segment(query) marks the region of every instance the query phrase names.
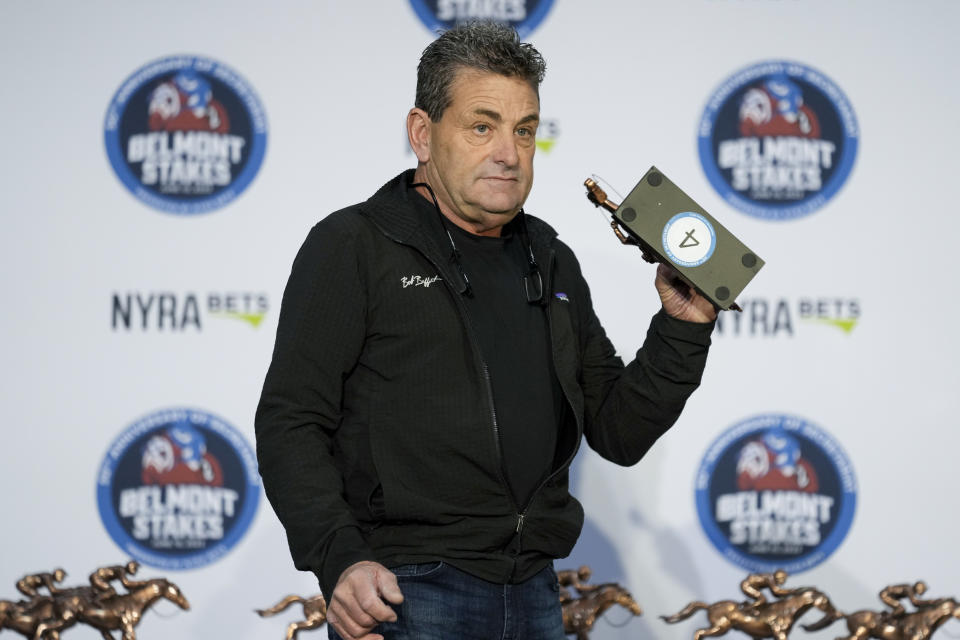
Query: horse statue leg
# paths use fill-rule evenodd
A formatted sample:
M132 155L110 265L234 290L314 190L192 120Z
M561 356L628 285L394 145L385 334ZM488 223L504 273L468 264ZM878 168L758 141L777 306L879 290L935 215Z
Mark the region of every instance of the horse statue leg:
M75 623L75 619L71 614L60 619L52 619L45 620L39 623L34 633L34 640L58 640L62 629L67 628Z
M288 628L286 638L286 640L294 640L299 632L303 630L311 630L316 629L323 625L326 622L325 617L311 620L309 619L304 621L291 623Z
M62 624L55 628L48 626L46 622L41 622L36 629L34 636L34 640L59 640L59 629Z
M288 626L285 637L285 640L295 640L300 629L300 623L295 622L291 622Z
M723 622L719 622L710 628L697 630L694 636L694 640L702 640L702 638L707 637L722 635L729 631L731 627L729 621L725 620Z

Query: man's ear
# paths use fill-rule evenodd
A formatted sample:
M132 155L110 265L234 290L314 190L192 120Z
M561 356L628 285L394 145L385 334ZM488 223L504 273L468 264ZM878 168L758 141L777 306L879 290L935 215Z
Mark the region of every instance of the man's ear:
M407 119L407 127L408 141L420 164L428 162L430 158L430 148L429 150L432 120L424 110L417 108L412 108L408 114Z

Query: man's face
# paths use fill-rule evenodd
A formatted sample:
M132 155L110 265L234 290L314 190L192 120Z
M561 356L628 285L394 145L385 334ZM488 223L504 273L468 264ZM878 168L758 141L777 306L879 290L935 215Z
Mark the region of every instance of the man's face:
M539 121L539 100L533 88L522 79L469 69L459 71L451 87L452 100L438 122L430 122L429 159L426 164L427 179L435 191L444 213L460 226L481 235L499 235L501 227L516 215L526 199L532 186L536 131Z

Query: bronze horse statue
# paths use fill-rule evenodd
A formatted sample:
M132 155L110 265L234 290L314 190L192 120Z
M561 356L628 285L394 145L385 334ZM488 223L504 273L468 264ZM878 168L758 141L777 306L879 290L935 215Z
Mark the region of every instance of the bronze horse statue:
M862 610L846 615L838 612L826 616L818 622L802 626L806 631L813 631L823 629L839 619L845 619L850 635L836 640L865 640L872 638L883 640L928 640L938 628L952 617L960 619L960 604L951 597L937 600L913 613L893 616L889 611L878 612L870 610Z
M588 633L592 628L597 618L614 605L620 605L636 616L642 615L642 609L626 589L615 583L598 584L580 597L565 601L562 605L562 615L565 634L576 634L578 640L588 640Z
M712 604L696 601L689 604L681 611L671 616L661 616L667 623L675 623L688 618L698 610L705 609L711 626L707 628L697 630L693 640L701 640L706 637L723 635L731 629L739 630L755 638L774 638L778 640L786 640L794 622L813 606L827 613L828 617L834 616L836 611L829 599L825 594L814 588L796 589L793 595L786 596L776 601L755 607L736 601L720 601Z
M295 595L289 595L271 608L254 610L262 617L267 617L275 615L297 602L302 603L303 607L304 620L300 622L291 622L287 629L284 640L293 640L301 630L311 630L319 628L326 622L326 604L322 595L319 594L308 599Z
M140 622L144 611L161 598L165 598L185 610L189 609L189 603L176 585L162 577L143 582L129 592L97 600L93 589L84 587L68 590L53 596L54 615L40 621L36 628L34 638L38 640L46 636L55 640L56 636L50 635L80 622L98 629L105 640L114 640L111 631L120 630L122 640L136 640L135 626Z
M41 622L52 618L54 614L54 607L53 598L46 596L42 596L29 601L22 600L15 602L0 599L0 630L7 629L15 631L28 638L44 638L48 640L59 640L59 633L54 630L48 630L37 633L37 629Z

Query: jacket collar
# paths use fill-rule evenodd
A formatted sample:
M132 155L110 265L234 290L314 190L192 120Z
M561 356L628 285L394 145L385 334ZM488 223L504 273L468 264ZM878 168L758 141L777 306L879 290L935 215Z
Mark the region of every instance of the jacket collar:
M431 234L444 232L436 215L422 215L422 208L414 206L412 198L423 198L420 194L408 186L413 183L414 169L408 169L385 184L361 206L364 213L386 233L395 239L403 241L411 241L419 234ZM528 232L533 246L547 247L557 235L556 231L543 220L527 214Z
M360 205L361 212L388 237L395 241L415 247L448 272L456 271L450 263L450 252L443 227L437 213L429 208L415 205L414 199L423 197L408 185L413 183L414 170L410 169L391 179L366 201ZM545 288L549 293L550 267L550 250L557 233L550 225L538 218L525 213L528 233L535 257L543 274ZM461 282L460 277L454 277L454 281ZM450 272L444 277L453 277Z

